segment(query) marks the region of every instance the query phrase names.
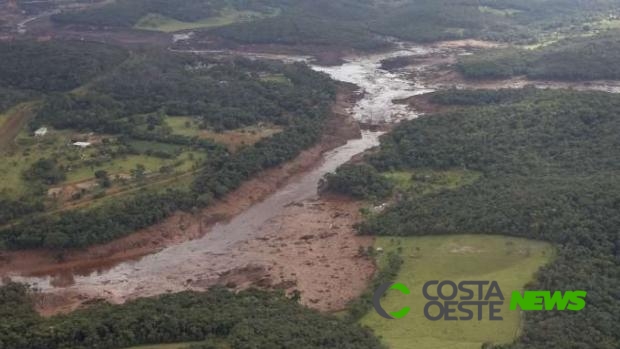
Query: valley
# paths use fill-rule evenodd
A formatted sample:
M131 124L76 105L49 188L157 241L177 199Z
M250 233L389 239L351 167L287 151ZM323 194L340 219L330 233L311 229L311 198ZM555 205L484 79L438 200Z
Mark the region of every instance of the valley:
M586 4L560 0L511 4L501 1L387 1L223 0L195 1L121 0L74 4L70 1L31 3L19 1L0 2L0 160L0 313L8 322L0 332L0 348L185 348L190 349L359 348L567 349L572 348L612 349L618 342L616 321L619 241L616 232L618 151L616 139L620 87L614 63L618 55L616 0L599 0ZM503 306L504 321L432 322L423 319L420 289L425 280L465 280L478 278L497 280L505 290L588 290L587 308L579 312L509 312ZM388 281L409 285L412 311L404 321L386 321L374 309L373 291ZM386 310L398 310L404 296L390 291L380 301Z

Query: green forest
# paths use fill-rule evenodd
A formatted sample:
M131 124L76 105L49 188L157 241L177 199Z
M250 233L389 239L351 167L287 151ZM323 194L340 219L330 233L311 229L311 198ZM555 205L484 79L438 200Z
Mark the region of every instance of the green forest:
M435 93L432 99L435 103L462 107L446 113L426 116L403 123L383 139L380 150L366 157L366 161L378 171L463 170L480 172L481 176L473 182L457 187L423 194L403 191L401 197L383 213L369 215L359 228L363 234L408 236L444 234L501 234L553 242L558 245L559 253L555 260L539 272L536 281L528 285L528 289L561 290L583 289L588 291L588 304L583 312L535 312L526 314L523 332L515 344L496 347L501 349L532 348L558 349L571 348L616 348L620 343L619 333L620 241L617 210L620 199L620 183L617 179L620 161L620 145L617 141L620 124L617 111L620 106L620 96L603 93L525 89L527 90L473 91L449 90Z
M330 104L335 100L335 85L330 79L302 64L286 64L234 58L217 59L159 51L120 52L118 56L126 58L114 68L101 74L78 89L67 92L54 91L45 95L29 126L29 134L21 135L16 145L26 156L35 148L41 154L23 169L20 182L27 188L18 196L0 192L0 197L6 205L0 206L0 223L5 224L0 230L0 247L12 249L47 247L61 248L80 247L105 242L159 222L177 210L203 207L240 185L242 181L261 170L272 167L290 159L319 139L322 131L322 121L328 116ZM46 207L45 195L50 186L62 184L69 177L76 177L76 171L88 171L98 181L94 199L105 198L106 187L121 180L113 180L114 173L98 169L107 164L136 158L135 168L130 170L133 183L139 184L151 177L174 176L174 163L184 165L181 158L194 162L188 170L194 171L190 183L185 186L148 188L112 201L90 207L54 212L53 207ZM208 138L185 135L170 127L170 120L188 117L181 131L193 128L197 134L205 130L215 132L262 124L274 125L283 131L233 152ZM44 137L39 142L30 135L41 126L50 127L58 134L103 135L104 139L90 150L79 151ZM141 162L171 163L149 172ZM12 52L13 59L29 54L30 46L25 45L26 49ZM86 76L76 75L75 85L87 80ZM101 61L91 63L89 56L84 56L86 62L92 66L102 65ZM11 71L5 71L0 78L10 79ZM14 159L18 155L14 149L7 157ZM41 72L51 68L41 62ZM73 199L81 200L81 193L77 193ZM107 56L101 55L99 59L107 62ZM63 57L51 57L52 62Z
M227 0L193 1L123 0L102 7L79 12L65 12L52 17L58 23L129 27L135 26L141 19L150 14L155 14L176 20L190 22L218 17L224 9L270 14L279 13L275 16L267 15L247 21L234 21L230 24L197 31L196 36L216 34L232 41L244 43L276 43L290 45L303 44L335 46L367 50L384 47L388 43L380 36L388 36L420 42L467 38L476 38L524 43L536 42L541 34L560 31L570 33L582 31L584 24L603 17L616 9L618 0L599 0L584 2L565 0L542 1L536 0L526 0L517 2L497 0L406 0L402 1L380 0L257 0L247 1Z
M566 80L571 81L605 79L614 80L620 78L620 70L616 62L620 54L620 39L616 30L592 37L582 37L566 39L543 47L532 49L523 49L515 48L486 50L472 56L462 57L456 68L467 78L480 79L498 79L524 75L532 79Z
M149 14L157 14L181 21L191 22L217 16L223 10L228 7L240 10L251 10L261 12L268 12L273 6L287 1L284 0L164 0L119 0L99 8L86 10L78 12L67 12L53 16L53 21L64 24L81 24L102 26L131 27L137 24L140 19Z
M43 43L28 41L15 41L13 42L0 42L0 104L0 114L18 103L37 98L42 93L65 91L75 88L89 81L98 75L107 71L124 60L128 56L124 50L109 46L92 43L80 42L65 42Z
M205 342L195 348L206 349L220 348L219 343L224 343L228 348L245 349L297 348L370 349L385 349L368 330L328 315L324 315L301 306L293 299L289 299L281 294L250 290L236 294L223 289L213 289L207 293L196 293L188 292L132 301L122 305L97 304L70 314L43 319L33 310L31 293L24 285L10 284L0 287L0 314L2 318L0 329L0 349L63 349L116 349L145 344L188 342Z

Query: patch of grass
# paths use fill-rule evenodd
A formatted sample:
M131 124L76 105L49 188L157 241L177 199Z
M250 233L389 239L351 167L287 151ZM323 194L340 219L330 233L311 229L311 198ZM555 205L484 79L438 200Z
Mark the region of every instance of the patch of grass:
M597 27L604 30L616 29L620 29L620 19L604 19L597 23Z
M135 27L137 29L161 31L166 32L174 32L193 29L204 28L215 28L229 25L241 22L249 22L268 17L274 17L280 14L280 9L274 9L273 12L267 14L254 11L241 11L230 8L227 8L221 12L219 16L207 18L196 22L185 22L163 16L159 14L149 14L139 20Z
M261 140L272 136L283 131L281 127L270 125L266 125L264 126L250 126L232 130L220 132L208 131L202 131L201 136L203 138L210 139L218 143L225 145L229 150L234 151L244 146L249 146L254 144Z
M411 291L410 295L403 295L398 292L389 292L381 302L386 311L394 311L409 305L412 310L403 320L385 320L373 311L367 314L361 321L363 325L369 326L393 349L421 348L428 349L479 349L484 342L501 343L508 343L518 336L520 330L521 316L518 312L509 311L510 295L513 290L521 290L526 284L534 279L534 275L540 267L550 262L555 253L553 247L547 243L509 237L476 235L459 235L455 236L434 236L403 238L381 237L376 240L375 247L383 247L384 253L378 258L379 268L384 262L389 251L400 251L404 262L395 281L407 285ZM429 280L451 280L457 283L464 280L497 280L506 299L500 313L504 321L488 321L488 311L482 321L428 321L423 314L423 309L427 301L422 294L422 285ZM458 311L455 316L461 315Z
M414 171L395 171L384 173L386 177L393 181L397 188L403 191L410 192L421 195L424 195L445 189L456 189L462 186L470 184L474 182L480 178L481 174L475 171L463 170L436 171L434 170L416 170Z
M204 130L199 128L195 119L191 117L181 117L174 116L166 118L167 125L172 129L172 134L181 135L189 137L199 137L205 139L209 139L226 146L229 150L234 151L245 145L251 145L265 138L270 137L282 131L282 128L274 125L257 125L245 127L233 130L218 132L210 130Z
M34 114L34 110L37 106L37 102L33 101L31 102L25 102L19 104L2 114L0 114L0 151L7 150L12 144L14 139L17 137L24 127Z
M199 129L197 123L193 117L183 116L171 116L166 118L166 123L172 130L173 134L185 136L189 137L200 136L202 130Z
M129 145L141 153L149 151L159 151L168 153L173 154L182 149L180 146L173 144L151 141L136 140L132 140L128 142Z
M275 83L279 83L283 84L292 85L291 81L283 74L265 74L260 77L262 81Z
M128 348L126 349L185 349L189 347L190 345L195 344L199 344L197 343L178 343L174 344L167 344L151 345L139 346Z
M499 9L487 6L479 6L478 8L481 13L487 13L499 16L508 17L512 16L516 14L524 12L521 10L508 8L504 9Z
M25 193L30 188L31 184L27 183L22 177L23 172L29 168L33 163L42 158L51 158L54 154L67 152L71 150L67 146L68 132L62 132L51 130L45 137L39 138L34 138L29 131L21 130L16 139L16 146L11 148L11 150L0 154L0 192L10 197L14 197Z
M177 156L170 159L146 155L127 155L104 161L95 165L86 165L92 155L96 155L101 145L97 144L85 149L80 149L69 144L74 132L69 130L59 131L50 128L47 135L37 138L32 136L31 132L22 130L16 139L16 145L11 151L0 154L0 192L9 197L17 197L33 188L32 184L24 180L22 174L36 161L42 158L58 159L59 163L68 168L66 180L57 186L93 179L95 171L106 170L112 178L119 174L129 175L138 163L145 166L147 172L158 173L161 167L166 166L171 168L170 174L174 173L179 174L188 172L193 170L195 165L203 161L206 156L204 151L187 151L179 152L182 148L176 145L157 142L137 141L129 141L140 152L149 150L166 152Z
M176 172L186 172L192 169L195 162L199 162L204 158L204 154L200 152L185 152L175 159L163 159L151 156L143 155L129 155L111 160L99 166L95 166L91 167L87 166L80 167L67 173L67 182L76 182L94 178L94 173L99 170L105 170L113 177L118 174L130 174L132 169L135 169L138 164L143 165L148 173L157 173L162 166L172 166Z
M0 113L0 128L2 127L4 123L8 120L9 116L8 112L4 112L6 113Z
M138 346L127 348L125 349L186 349L193 345L207 344L207 342L185 342L181 343L163 344L152 345ZM213 340L208 342L208 344L213 345L214 348L221 349L229 349L231 346L222 340Z

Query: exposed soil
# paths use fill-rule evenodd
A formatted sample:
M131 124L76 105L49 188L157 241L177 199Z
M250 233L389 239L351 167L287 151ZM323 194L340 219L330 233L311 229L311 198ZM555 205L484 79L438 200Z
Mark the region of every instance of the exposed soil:
M348 110L357 99L352 86L342 87L326 128L327 132L319 144L303 152L295 159L279 167L265 171L245 183L239 188L229 194L226 198L197 214L179 212L161 223L110 243L85 249L65 251L61 255L55 251L44 250L5 252L0 259L0 276L13 275L57 275L53 282L70 283L70 275L74 274L78 275L109 268L120 262L130 260L159 251L165 247L202 236L217 222L228 219L243 211L255 203L260 201L288 182L317 165L321 160L324 152L343 144L348 140L359 137L360 131L356 122L349 117ZM69 305L65 296L61 303L57 296L45 295L44 299L50 300L40 304L42 313L47 314L74 308L76 300L81 303L87 299L76 295L69 297L71 301Z
M359 211L360 203L346 198L329 196L290 204L282 213L260 227L261 236L237 245L225 254L207 256L198 263L210 265L209 277L185 280L184 288L202 290L218 285L237 290L253 287L283 290L289 294L299 290L302 304L321 311L342 311L348 302L358 297L374 274L375 266L371 258L359 254L359 250L373 245L374 238L357 236L352 225L361 219ZM38 293L34 304L41 315L48 316L67 312L102 301L121 303L131 298L118 297L113 289L90 293L69 288L54 292ZM73 274L62 274L52 280L56 287L67 287L73 283ZM140 297L153 295L146 290Z
M262 228L266 233L260 238L249 242L244 246L240 246L239 253L252 255L252 258L265 261L271 268L266 279L261 280L265 285L285 289L289 292L300 289L302 304L323 311L334 311L344 309L347 303L361 294L374 273L375 267L372 259L359 255L359 250L373 245L374 238L357 236L352 224L360 221L360 203L344 198L330 196L293 204L286 208L283 214L270 221Z

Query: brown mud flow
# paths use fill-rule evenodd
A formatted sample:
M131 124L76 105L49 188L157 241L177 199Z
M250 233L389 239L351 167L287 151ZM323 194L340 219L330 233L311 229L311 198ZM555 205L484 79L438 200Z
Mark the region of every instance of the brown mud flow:
M355 58L341 66L343 75L336 70L328 71L334 78L359 85L363 92L353 98L354 94L341 92L323 142L281 168L271 170L248 182L222 202L196 215L180 213L163 223L115 242L83 251L69 251L62 263L53 263L54 253L22 252L7 256L8 261L0 270L4 276L9 275L15 280L29 282L42 291L40 310L46 314L73 309L77 305L96 299L103 299L113 302L188 289L203 290L217 284L239 287L254 285L287 289L299 289L306 304L325 310L340 309L361 290L374 271L373 263L357 256L360 247L368 247L373 242L355 236L352 226L358 219L358 206L345 200L327 201L318 199L317 185L322 177L365 150L377 145L381 131L363 131L360 136L358 122L365 119L383 122L415 117L416 113L391 102L392 96L409 95L426 91L392 73L379 69L381 59L387 54ZM384 88L373 89L377 80L384 81ZM231 219L227 221L217 220L222 217Z
M341 90L323 141L283 166L263 172L215 205L197 214L178 213L164 222L109 244L65 253L64 262L58 262L54 252L28 251L5 254L0 262L0 276L30 283L41 290L39 309L44 315L71 310L80 305L100 299L113 302L185 290L205 290L214 285L242 288L250 285L300 291L303 303L321 310L338 310L361 292L374 271L372 262L357 255L358 248L372 245L372 240L356 236L352 226L359 221L359 204L339 198L318 198L316 185L324 175L368 149L376 146L382 133L378 131L363 131L360 138L359 124L386 125L418 115L407 103L398 102L431 91L437 76L433 71L440 71L459 54L467 53L476 42L464 42L424 46L402 45L397 51L363 56L350 56L341 66L315 67L336 79L357 85L361 93ZM393 71L381 69L383 60L413 55L410 65Z

